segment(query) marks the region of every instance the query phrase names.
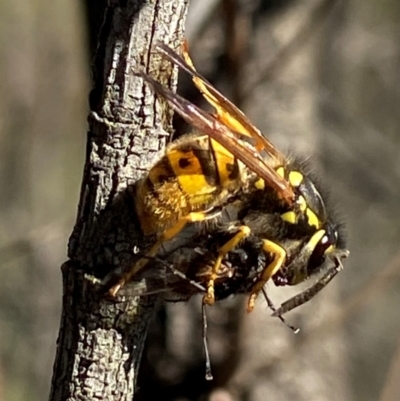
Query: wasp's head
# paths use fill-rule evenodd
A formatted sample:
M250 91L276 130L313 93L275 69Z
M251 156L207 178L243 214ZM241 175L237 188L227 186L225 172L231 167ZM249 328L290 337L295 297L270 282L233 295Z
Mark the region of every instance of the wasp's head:
M288 264L281 269L273 278L276 285L295 285L300 283L324 269L329 262L333 262L337 265L341 265L340 260L349 254L345 247L345 241L342 226L333 224L331 221L328 221L315 231L315 232L307 242L302 242L298 241L293 247L293 251L289 252L291 256Z
M337 219L329 202L329 196L321 190L317 180L309 172L303 173L305 166L299 166L293 165L286 168L285 176L293 187L296 195L296 202L294 208L281 215L282 219L293 226L293 232L298 233L298 237L294 244L289 243L287 263L277 274L274 280L277 285L295 285L305 280L321 270L329 260L337 261L338 254L342 254L345 249L345 238L343 225L335 223Z

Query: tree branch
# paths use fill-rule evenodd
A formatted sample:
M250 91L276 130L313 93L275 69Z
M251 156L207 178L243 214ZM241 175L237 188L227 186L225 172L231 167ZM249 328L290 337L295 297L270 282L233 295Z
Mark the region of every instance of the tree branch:
M145 247L139 235L130 188L133 183L145 174L165 145L167 134L171 129L171 113L163 100L155 99L153 94L133 72L144 69L169 86L175 87L177 74L169 64L152 54L153 47L158 39L178 48L182 39L187 0L131 0L123 1L109 0L103 7L102 22L98 24L98 43L93 61L94 88L91 93L87 153L77 220L69 245L69 261L63 265L63 308L51 389L50 400L97 399L132 399L147 326L155 298L129 298L109 302L85 275L90 274L101 278L111 271L120 271L132 264L134 247Z

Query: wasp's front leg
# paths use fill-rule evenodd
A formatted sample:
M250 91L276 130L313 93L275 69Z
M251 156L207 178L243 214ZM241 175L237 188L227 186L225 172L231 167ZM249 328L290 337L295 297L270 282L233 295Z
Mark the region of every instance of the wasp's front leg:
M256 298L264 286L275 273L280 270L286 258L286 252L284 248L274 242L267 240L263 240L262 250L266 253L273 255L273 260L262 273L261 276L255 284L252 289L248 301L247 308L247 312L253 311Z
M249 227L245 226L241 226L237 228L239 231L227 242L223 246L218 249L218 256L212 270L211 276L207 284L207 294L204 296L203 301L206 304L210 305L214 304L215 300L215 294L214 285L216 280L220 274L220 269L222 261L227 254L231 251L244 239L250 235L251 231Z

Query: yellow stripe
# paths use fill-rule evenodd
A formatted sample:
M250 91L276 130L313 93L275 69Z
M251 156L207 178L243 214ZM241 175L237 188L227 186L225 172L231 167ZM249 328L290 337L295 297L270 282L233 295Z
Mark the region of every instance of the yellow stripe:
M320 222L318 218L315 214L311 209L307 208L306 213L308 219L308 223L310 226L314 226L318 229L320 226Z
M209 194L216 191L216 187L209 185L202 171L201 163L192 151L184 152L178 149L168 151L166 155L169 161L171 167L183 191L191 195L195 195L196 196ZM184 159L188 162L183 166L180 165L180 160Z
M297 222L297 217L295 212L293 211L288 211L290 212L283 213L281 216L282 219L287 222L291 224L296 224Z
M276 171L278 175L282 178L285 178L285 171L284 167L279 167Z
M330 246L325 250L324 254L326 255L331 253L335 248L332 244L331 246Z
M265 180L260 178L260 179L255 182L255 184L254 184L256 189L260 190L264 190L265 188Z
M319 230L312 236L310 240L307 244L306 246L311 250L309 251L313 251L317 245L324 236L326 233L326 231L324 230Z
M300 186L300 185L303 180L303 174L297 171L291 171L289 174L289 181L292 186L296 187Z

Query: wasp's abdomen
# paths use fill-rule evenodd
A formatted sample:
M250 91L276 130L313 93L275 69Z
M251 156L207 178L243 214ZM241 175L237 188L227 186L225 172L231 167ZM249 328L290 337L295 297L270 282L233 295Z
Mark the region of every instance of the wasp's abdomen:
M181 217L196 211L203 211L213 206L221 206L226 198L240 189L241 183L241 175L238 161L234 156L218 143L204 135L198 136L188 135L171 144L162 158L153 166L147 177L138 183L136 207L143 231L147 234L163 230Z

